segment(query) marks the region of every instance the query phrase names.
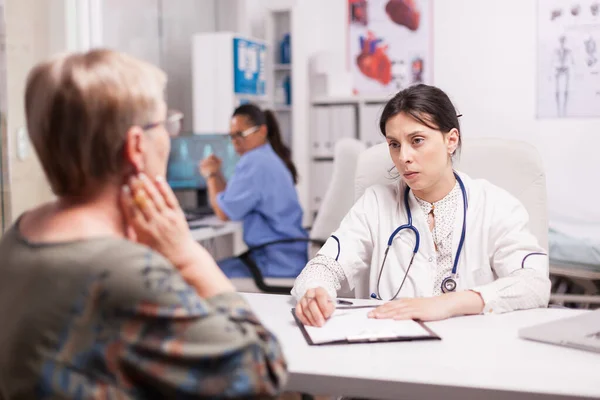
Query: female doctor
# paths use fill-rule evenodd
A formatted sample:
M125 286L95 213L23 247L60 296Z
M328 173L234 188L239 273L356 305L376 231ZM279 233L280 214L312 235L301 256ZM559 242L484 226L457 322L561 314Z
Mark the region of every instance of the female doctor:
M376 185L367 189L343 220L339 227L297 278L292 293L298 301L295 313L304 324L321 326L335 309L334 299L340 289L355 290L356 297L381 299L387 302L368 313L371 318L438 320L460 315L507 312L513 310L547 306L550 292L547 256L527 227L528 215L523 205L507 192L482 179L471 179L465 174L453 170L452 158L461 145L458 115L448 96L438 88L421 84L402 90L385 105L380 122L380 129L388 144L390 154L400 179L385 185Z

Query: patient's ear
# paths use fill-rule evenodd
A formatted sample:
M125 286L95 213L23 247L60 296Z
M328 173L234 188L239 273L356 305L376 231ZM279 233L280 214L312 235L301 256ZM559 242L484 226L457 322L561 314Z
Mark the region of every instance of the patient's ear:
M132 168L135 174L145 171L145 157L147 142L147 138L144 132L140 127L134 126L129 129L126 134L124 148L124 157L125 165Z

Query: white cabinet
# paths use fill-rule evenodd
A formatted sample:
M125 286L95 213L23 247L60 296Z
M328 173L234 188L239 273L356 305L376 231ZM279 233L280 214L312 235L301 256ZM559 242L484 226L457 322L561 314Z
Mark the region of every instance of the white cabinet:
M323 200L333 173L333 163L330 161L314 161L311 166L311 175L310 177L311 193L310 209L313 213L318 211Z
M322 105L313 107L312 114L312 123L310 135L311 141L311 152L313 159L333 158L335 142L343 138L356 138L358 133L358 120L356 110L356 106L351 104L337 104L333 105Z
M360 125L361 125L358 138L365 143L367 147L371 147L377 144L384 142L385 138L381 132L379 125L380 118L385 104L379 103L369 103L371 102L361 105L360 112Z
M334 150L336 142L343 138L355 138L360 140L370 147L386 140L379 130L379 121L384 107L389 97L343 96L341 97L317 97L313 99L311 111L310 154L311 171L310 182L310 202L311 216L318 211L332 175L334 161Z
M293 149L293 139L294 107L292 107L291 94L293 89L292 80L293 69L290 38L293 41L291 29L292 8L283 8L281 9L269 9L266 14L265 21L265 35L269 53L267 65L267 92L269 99L267 108L271 109L276 115L281 131L282 138L285 145Z

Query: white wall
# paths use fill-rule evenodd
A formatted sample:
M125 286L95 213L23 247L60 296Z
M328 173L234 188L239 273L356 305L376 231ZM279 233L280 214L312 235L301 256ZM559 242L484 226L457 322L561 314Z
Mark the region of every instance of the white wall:
M568 219L600 227L600 209L596 204L600 196L599 180L600 176L600 119L536 119L536 0L434 0L434 83L448 93L462 114L462 130L465 138L489 136L519 139L532 143L538 148L546 165L549 215L553 223ZM303 19L305 37L300 38L304 44L306 56L325 49L347 54L346 0L301 0L314 20ZM260 34L260 12L251 7L253 34ZM249 0L254 7L259 7L265 1Z
M549 215L552 223L567 219L574 219L581 223L600 225L600 210L595 203L600 196L600 188L597 183L600 177L600 119L536 119L536 0L506 0L501 2L489 0L435 0L434 13L434 83L448 92L464 115L462 119L464 136L493 136L520 139L536 145L546 165Z
M67 45L66 30L66 2L61 0L42 1L32 0L5 0L6 31L7 81L7 100L8 108L7 125L8 171L2 171L10 176L4 183L8 192L7 201L9 218L6 222L10 224L24 211L54 198L33 148L26 139L27 147L26 155L23 159L17 158L17 133L25 124L25 119L23 103L26 79L31 67L59 51L64 51Z
M192 36L196 33L216 31L215 10L215 0L165 0L161 1L162 29L161 56L160 64L167 74L169 80L167 86L166 96L170 108L178 109L184 113L183 129L190 132L193 128L192 117L193 113L192 72Z
M101 34L102 46L122 51L156 65L160 65L161 58L160 33L159 29L160 25L159 17L161 12L158 1L149 2L145 0L129 0L125 3L121 0L102 0L102 30Z
M102 36L104 46L126 52L160 66L168 75L166 94L168 107L184 112L183 130L191 132L193 110L192 103L191 38L195 33L217 31L215 0L164 0L160 2L143 0L102 0L103 23Z

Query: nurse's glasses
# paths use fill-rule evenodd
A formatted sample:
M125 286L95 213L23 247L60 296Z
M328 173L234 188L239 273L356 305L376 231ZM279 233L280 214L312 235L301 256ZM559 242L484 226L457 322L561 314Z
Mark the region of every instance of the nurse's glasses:
M246 129L246 130L239 132L234 132L229 134L230 138L232 141L238 139L243 139L248 136L258 131L260 127L261 126L255 126L251 127Z
M169 135L173 137L178 136L181 131L182 125L183 113L179 111L173 110L168 110L166 119L164 121L160 121L141 126L144 131L152 129L160 125L164 125L165 128Z

